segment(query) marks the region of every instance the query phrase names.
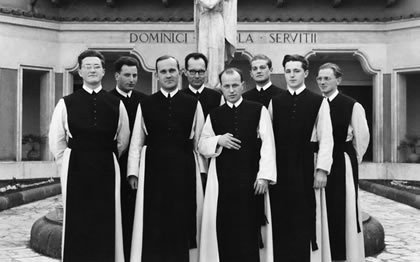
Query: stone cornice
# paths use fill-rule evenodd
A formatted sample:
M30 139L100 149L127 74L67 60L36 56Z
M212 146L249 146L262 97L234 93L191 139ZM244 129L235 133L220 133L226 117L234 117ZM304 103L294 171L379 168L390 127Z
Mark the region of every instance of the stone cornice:
M112 17L102 16L104 17L92 16L59 16L20 10L18 9L4 8L0 7L0 14L9 15L15 17L24 17L59 22L107 22L111 23L116 22L193 22L193 16L190 12L178 13L171 15L167 15L163 13L154 16L140 17L122 17L116 16ZM420 17L420 13L415 12L410 14L398 15L385 15L381 17L358 17L349 15L348 17L309 17L287 16L287 14L276 15L268 14L266 16L260 15L251 16L238 14L238 22L302 22L309 23L313 22L318 23L351 23L358 22L362 23L383 22L400 21L418 18Z

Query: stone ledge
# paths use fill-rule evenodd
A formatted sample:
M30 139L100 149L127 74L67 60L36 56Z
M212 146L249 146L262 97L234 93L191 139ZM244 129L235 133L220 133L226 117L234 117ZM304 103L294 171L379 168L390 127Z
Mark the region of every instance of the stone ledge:
M409 205L415 208L420 209L420 196L406 191L400 190L371 182L370 181L360 180L359 183L359 187L364 190L373 193L404 204Z
M55 183L57 184L48 185L40 187L12 193L4 195L5 196L0 196L0 211L28 203L42 199L52 196L57 195L61 193L61 187L60 183Z

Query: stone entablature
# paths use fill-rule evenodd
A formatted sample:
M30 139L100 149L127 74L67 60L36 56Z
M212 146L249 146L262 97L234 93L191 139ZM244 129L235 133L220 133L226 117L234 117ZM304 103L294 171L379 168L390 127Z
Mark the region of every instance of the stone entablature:
M126 1L113 0L93 1L73 1L55 0L15 0L0 4L0 13L16 16L38 18L57 21L81 21L122 22L192 22L194 15L192 0L165 0L143 1L130 0ZM416 1L378 0L372 0L363 2L352 0L341 1L333 0L316 1L300 0L289 1L285 0L262 0L257 3L253 0L241 0L238 4L238 21L243 22L383 22L410 19L420 17L420 4Z
M34 19L9 17L0 15L0 26L2 33L0 37L0 47L3 53L0 68L18 68L22 65L33 65L52 68L54 72L62 72L75 66L75 56L86 48L97 48L103 50L125 50L137 52L146 70L153 71L154 61L160 55L170 53L181 59L196 46L193 23L110 23L93 22L89 23L75 22L54 22ZM274 69L276 73L282 73L281 60L284 54L291 53L307 54L315 50L356 50L366 56L370 65L384 73L391 73L393 68L412 67L420 64L420 53L416 51L420 42L420 18L405 21L381 23L304 23L238 23L238 49L251 55L261 52L261 50L273 57Z

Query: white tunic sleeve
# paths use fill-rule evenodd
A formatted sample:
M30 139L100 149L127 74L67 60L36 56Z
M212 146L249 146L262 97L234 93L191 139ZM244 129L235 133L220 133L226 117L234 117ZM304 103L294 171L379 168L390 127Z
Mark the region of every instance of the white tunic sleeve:
M334 144L333 139L332 126L330 114L330 110L329 105L326 99L323 99L322 103L320 107L316 121L313 129L311 141L319 143L319 149L317 154L316 169L320 169L328 172L329 174L333 160L332 157L333 146Z
M363 108L357 101L354 105L350 125L353 130L353 138L352 142L354 147L356 151L358 161L360 164L365 153L369 144L370 137L369 130L365 114L365 110Z
M219 146L218 147L218 142L220 135L216 136L212 127L212 125L210 115L208 115L201 134L198 146L199 153L201 153L204 157L208 158L217 157L222 151L223 147Z
M200 102L198 102L197 105L192 127L191 138L193 139L194 147L194 151L198 161L198 166L200 170L200 173L207 173L207 163L205 159L199 152L198 147L199 141L202 131L204 124L205 119L204 118L204 114Z
M140 161L140 156L142 149L145 144L145 139L147 134L144 121L142 114L141 106L139 103L137 110L134 126L129 149L127 167L127 176L133 175L137 177L139 173Z
M118 127L116 135L118 152L119 156L128 148L129 140L130 138L129 121L127 112L123 103L120 100L119 111L119 118Z
M262 107L260 119L258 129L258 133L261 139L262 143L261 147L260 152L259 170L257 175L257 179L264 179L268 180L271 184L275 184L277 176L276 163L276 155L274 137L273 130L270 117L268 110L264 107Z
M67 112L64 100L60 99L57 105L54 110L50 124L48 137L49 139L49 144L50 150L58 164L62 163L61 162L64 151L67 147L68 137L71 136L68 129L67 118Z

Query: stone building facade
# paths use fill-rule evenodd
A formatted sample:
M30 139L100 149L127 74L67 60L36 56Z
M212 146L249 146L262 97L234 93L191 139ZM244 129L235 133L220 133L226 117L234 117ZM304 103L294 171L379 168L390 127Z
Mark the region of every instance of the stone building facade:
M103 87L109 91L115 84L112 64L120 55L131 54L138 58L142 67L139 76L138 90L150 94L158 90L157 82L154 73L154 62L157 57L166 54L175 56L182 62L185 55L196 49L194 18L194 4L188 0L156 0L150 1L120 0L1 0L0 8L0 179L46 177L57 176L56 167L49 152L46 139L51 114L59 98L81 87L81 80L77 74L77 56L81 51L90 48L102 51L106 57L106 73ZM285 89L285 84L281 62L285 54L302 54L310 60L310 72L307 83L308 88L317 91L315 78L318 66L325 62L335 62L343 68L344 78L340 90L359 100L365 108L371 131L371 143L361 170L361 178L389 178L418 180L420 165L412 162L419 162L420 148L420 85L420 2L408 0L293 0L263 0L259 1L241 0L238 6L238 29L235 59L230 63L248 72L250 68L249 60L255 54L264 53L273 59L273 82ZM253 87L249 77L246 73L247 88ZM185 86L184 78L179 87Z

